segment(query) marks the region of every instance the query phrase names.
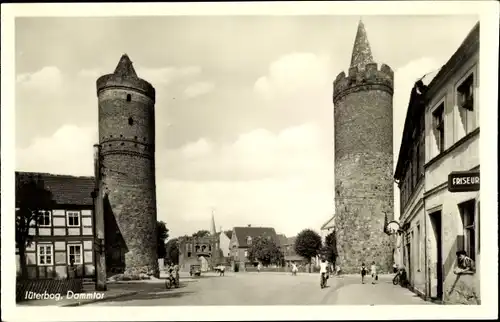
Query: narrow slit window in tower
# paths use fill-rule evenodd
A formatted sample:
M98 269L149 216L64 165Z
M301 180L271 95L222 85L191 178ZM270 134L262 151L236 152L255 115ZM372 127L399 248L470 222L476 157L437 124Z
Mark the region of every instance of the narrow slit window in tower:
M131 127L133 124L133 118L131 117L129 117L128 122Z
M126 98L127 102L131 102L131 94L127 94Z

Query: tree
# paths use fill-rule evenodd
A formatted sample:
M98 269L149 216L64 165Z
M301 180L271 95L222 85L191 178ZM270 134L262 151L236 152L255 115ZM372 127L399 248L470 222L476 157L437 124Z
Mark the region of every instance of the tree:
M165 243L168 238L169 234L168 235L169 230L166 226L165 222L161 221L157 221L157 254L158 258L165 258L166 254L166 247Z
M45 217L45 213L54 209L55 204L50 190L46 189L43 180L39 177L29 176L27 179L20 176L16 176L16 193L15 197L16 211L16 229L15 236L16 246L18 249L20 257L21 277L26 279L27 275L26 257L25 253L26 247L30 246L33 241L34 236L30 234L30 228L34 228L41 219Z
M179 263L179 246L178 239L175 238L168 241L165 246L166 254L165 259L167 263L172 263L175 265Z
M294 248L296 253L306 259L309 265L311 262L311 258L319 254L322 247L322 243L321 238L319 234L310 229L305 229L298 234L295 243Z
M337 251L336 233L335 230L334 231L327 235L325 239L324 252L325 255L327 260L331 263L335 265L336 259L338 254Z
M198 231L191 236L194 237L199 238L203 237L206 237L210 235L210 232L207 230L200 230Z
M284 256L279 247L274 240L266 237L260 236L253 240L252 244L248 250L248 256L249 260L253 262L257 260L261 262L265 265L274 264L280 264L283 260Z

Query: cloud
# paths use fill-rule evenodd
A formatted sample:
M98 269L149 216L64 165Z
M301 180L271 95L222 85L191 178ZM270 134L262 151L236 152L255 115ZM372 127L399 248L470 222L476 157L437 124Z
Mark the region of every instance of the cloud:
M215 87L215 85L211 82L197 82L188 86L184 91L184 95L189 98L191 98L203 95L208 93L212 91Z
M17 85L21 87L25 90L40 92L47 92L47 94L52 94L56 92L61 90L63 83L63 77L61 71L57 67L51 66L46 66L36 72L30 73L19 74L16 78Z
M282 95L295 96L294 94L304 95L311 91L315 92L330 83L329 72L328 73L329 60L325 57L321 57L312 53L293 53L283 56L270 64L268 74L257 79L254 85L254 89L256 93L268 99L278 97Z
M93 175L93 146L97 141L97 129L89 127L79 127L70 123L61 127L52 135L48 137L38 137L32 140L31 144L25 148L16 148L16 170L22 171L47 172L57 174Z
M263 129L258 129L240 135L237 140L230 144L218 145L205 138L188 144L177 150L170 150L159 153L159 158L164 159L165 175L175 180L196 181L237 181L260 180L272 178L307 177L322 177L325 171L331 171L331 147L322 135L318 127L314 124L303 124L303 125L286 129L277 134Z
M302 229L308 227L316 229L332 214L333 178L333 159L329 142L323 138L317 125L309 123L285 129L277 134L264 129L256 129L242 134L233 142L225 144L216 144L205 137L175 150L158 152L157 159L162 160L161 164L157 163L157 173L162 179L158 181L158 216L169 223L173 234L191 233L192 221L208 226L210 207L217 207L216 224L229 228L239 225L272 226L288 234L295 234ZM284 222L283 218L294 218Z

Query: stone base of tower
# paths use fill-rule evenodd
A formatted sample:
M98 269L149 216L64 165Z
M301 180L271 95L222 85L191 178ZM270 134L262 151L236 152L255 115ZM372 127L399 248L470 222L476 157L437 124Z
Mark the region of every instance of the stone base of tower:
M337 247L338 255L337 262L340 266L343 273L351 274L352 273L360 273L360 269L363 263L369 268L374 261L380 273L391 273L394 260L393 256L394 246L393 240L383 232L383 218L374 218L369 216L368 213L375 214L375 212L365 212L367 216L363 216L363 211L357 215L353 215L339 216L338 221L343 221L343 223L338 225L337 230Z
M142 275L146 275L151 276L158 278L160 274L158 265L144 265L146 266L141 266L125 268L125 270L123 274L124 276L133 277L138 277Z

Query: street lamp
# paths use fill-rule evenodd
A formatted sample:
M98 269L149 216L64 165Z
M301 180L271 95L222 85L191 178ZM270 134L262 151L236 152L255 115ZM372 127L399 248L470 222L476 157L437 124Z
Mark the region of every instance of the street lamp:
M397 234L401 235L403 231L401 228L401 227L400 223L394 220L388 222L385 227L385 230L384 230L387 235L392 235Z

